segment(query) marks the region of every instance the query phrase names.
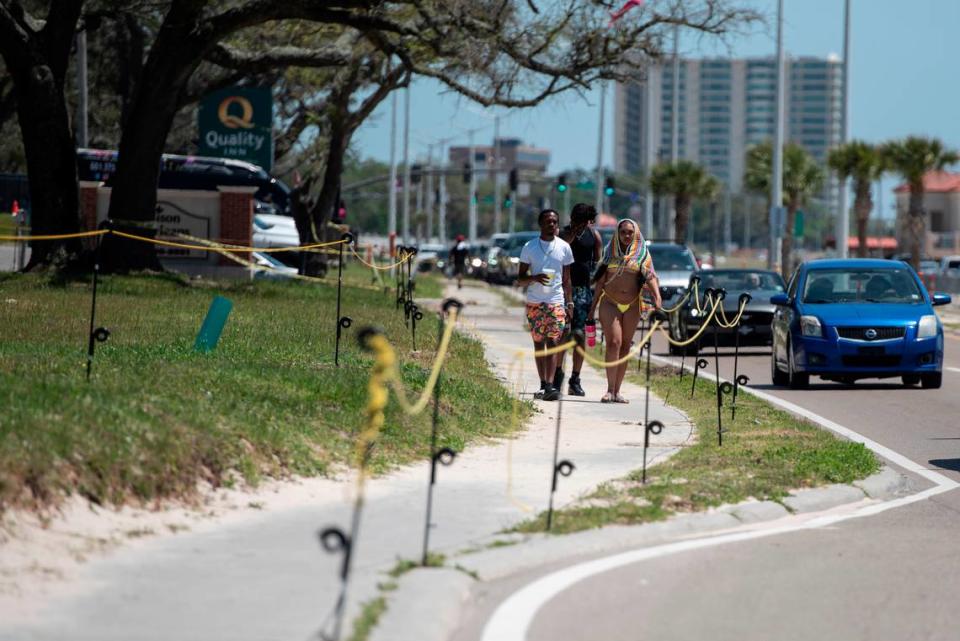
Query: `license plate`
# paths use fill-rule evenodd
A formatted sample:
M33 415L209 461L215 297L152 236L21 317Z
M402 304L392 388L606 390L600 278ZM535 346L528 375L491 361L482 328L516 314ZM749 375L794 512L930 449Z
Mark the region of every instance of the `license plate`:
M858 348L858 354L864 355L875 356L880 356L885 355L885 350L883 346L867 346Z

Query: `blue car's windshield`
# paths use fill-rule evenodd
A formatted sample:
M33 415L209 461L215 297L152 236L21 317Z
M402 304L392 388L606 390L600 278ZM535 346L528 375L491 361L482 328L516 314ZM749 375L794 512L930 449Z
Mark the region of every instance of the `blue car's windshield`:
M908 267L902 268L854 268L818 269L809 271L806 278L802 299L804 303L814 304L835 303L923 303L923 296Z

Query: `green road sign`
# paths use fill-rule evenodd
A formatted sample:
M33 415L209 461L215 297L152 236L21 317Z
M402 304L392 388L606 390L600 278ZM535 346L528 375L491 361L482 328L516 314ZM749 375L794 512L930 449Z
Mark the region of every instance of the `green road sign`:
M233 87L207 95L200 103L198 111L199 151L201 155L236 159L256 164L268 171L272 170L274 149L272 131L273 107L272 90L268 88Z
M804 214L803 210L797 210L795 214L794 236L799 238L804 236L805 227Z

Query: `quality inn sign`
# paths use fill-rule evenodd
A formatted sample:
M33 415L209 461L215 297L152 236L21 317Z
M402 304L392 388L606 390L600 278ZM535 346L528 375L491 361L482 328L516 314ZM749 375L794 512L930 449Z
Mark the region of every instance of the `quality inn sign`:
M270 171L273 163L273 138L272 134L273 102L270 88L232 87L209 95L201 101L198 112L199 144L199 155L229 158L250 162Z

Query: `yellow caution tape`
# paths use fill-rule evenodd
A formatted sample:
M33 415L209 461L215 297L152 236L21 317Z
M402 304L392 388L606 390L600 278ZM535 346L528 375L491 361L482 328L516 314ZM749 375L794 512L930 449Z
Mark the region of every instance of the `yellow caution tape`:
M112 232L109 230L96 230L92 231L65 234L47 235L21 236L0 235L0 240L9 241L29 241L52 240L59 240L101 236Z
M398 402L407 414L414 415L418 414L424 410L428 404L434 388L439 378L440 372L449 350L450 343L457 317L457 310L453 308L450 312L450 317L445 326L430 375L419 399L413 403L409 402L401 385L399 371L395 368L391 375L390 380L396 394Z
M624 356L614 361L608 361L601 359L595 357L578 345L575 348L578 353L583 356L586 361L596 366L606 368L616 367L624 363L637 356L652 338L654 332L660 325L662 321L654 321L645 337Z

